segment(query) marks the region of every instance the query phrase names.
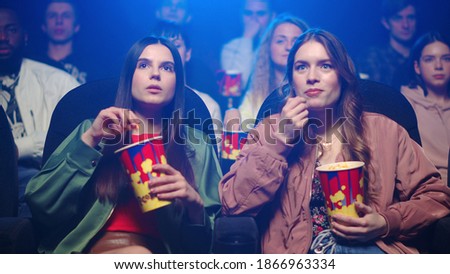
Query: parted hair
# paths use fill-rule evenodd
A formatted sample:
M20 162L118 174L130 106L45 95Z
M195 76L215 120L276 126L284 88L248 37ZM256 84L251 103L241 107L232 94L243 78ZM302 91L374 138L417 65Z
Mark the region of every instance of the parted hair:
M354 64L341 41L340 41L331 33L321 29L315 28L307 31L300 36L292 48L288 57L286 80L288 84L279 89L285 102L290 97L295 96L293 75L294 71L295 56L300 47L307 42L311 41L315 41L323 45L338 75L341 86L341 94L338 102L336 106L335 113L338 118L343 117L347 120L342 124L342 135L345 139L343 145L343 153L346 160L355 160L365 162L364 173L366 185L369 180L370 150L364 139L364 125L362 119L363 112L361 99L358 89L358 81ZM307 150L305 142L298 142L297 146L300 152Z
M437 31L431 31L426 33L419 37L411 49L409 58L407 62L408 66L408 74L409 82L407 83L410 88L415 88L419 85L423 90L426 97L428 93L427 88L421 76L422 75L417 74L413 65L417 62L419 65L421 61L422 53L423 49L428 45L435 42L442 42L450 48L450 40ZM448 92L450 92L450 82L447 88Z
M246 97L247 95L253 107L259 108L270 93L282 84L276 81L274 64L271 59L271 42L273 38L273 35L278 26L282 24L289 23L295 25L304 33L308 28L308 25L302 20L288 13L282 13L273 20L264 33L260 41L256 54L255 62L248 85Z
M176 82L174 97L170 103L164 107L162 115L170 123L163 123L162 134L165 146L165 151L168 163L177 170L181 172L188 182L196 189L195 180L192 168L190 164L188 154L191 152L186 144L186 128L181 125L181 117L184 113L185 95L184 88L185 84L183 67L180 55L177 50L169 40L161 37L150 36L142 39L135 43L128 52L122 71L116 96L115 106L126 109L135 110L131 89L133 77L140 55L147 46L155 44L161 44L168 48L173 56L175 68ZM118 146L105 146L104 154L105 155L97 168L98 172L96 183L96 192L98 197L103 201L107 199L111 201L118 201L120 189L126 186L129 180L121 167L117 156L113 152ZM124 140L129 139L125 136Z

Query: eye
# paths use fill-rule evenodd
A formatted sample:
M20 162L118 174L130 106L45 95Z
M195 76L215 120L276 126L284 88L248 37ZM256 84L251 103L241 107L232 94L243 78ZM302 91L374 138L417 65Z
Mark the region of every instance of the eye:
M19 30L17 26L11 26L6 29L9 34L14 34L18 33Z
M174 72L174 66L171 64L164 64L161 68L162 70L170 72Z
M267 11L257 11L256 14L258 17L263 17L267 15Z
M450 62L450 56L444 56L443 59L444 62Z
M249 10L244 10L243 13L244 16L252 16L253 12Z
M275 42L277 44L283 44L285 41L285 39L276 39Z
M72 18L71 14L67 13L64 13L63 16L64 19L71 19Z
M322 65L321 68L325 70L329 70L333 69L333 66L330 64L326 63Z
M407 18L409 21L413 21L416 20L416 16L414 15L408 15Z
M395 22L400 22L402 19L402 17L398 15L393 15L395 16L391 17L391 20Z
M145 69L149 67L149 64L146 62L138 62L137 67L137 68L141 69Z
M51 13L47 14L47 19L52 19L56 18L56 13Z
M294 68L295 71L301 71L299 72L304 71L308 68L307 67L305 64L296 64Z
M422 58L422 61L425 63L429 63L433 61L434 59L434 57L430 56L426 56Z

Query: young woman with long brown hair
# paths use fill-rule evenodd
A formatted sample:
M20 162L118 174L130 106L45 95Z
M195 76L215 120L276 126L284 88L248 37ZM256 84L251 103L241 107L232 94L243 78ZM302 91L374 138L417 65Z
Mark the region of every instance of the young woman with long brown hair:
M279 114L269 116L250 131L248 140L235 163L221 181L220 191L224 215L251 215L257 217L262 236L261 250L265 253L414 253L419 251L411 242L422 231L436 220L450 214L450 190L442 183L437 170L424 154L422 149L410 139L405 129L383 115L364 112L359 100L356 74L353 63L341 42L330 33L320 29L312 29L302 34L291 49L288 59L286 78L289 84L279 90L284 96L284 105ZM318 166L344 161L360 161L364 163L365 203L357 202L355 206L358 218L338 214L328 217L323 191L316 170Z
M83 121L51 156L43 169L29 185L26 196L36 223L42 235L39 251L45 253L70 253L75 252L98 253L207 253L210 249L213 219L220 207L217 188L221 173L213 146L207 143L202 133L183 124L180 116L184 106L184 78L182 61L176 48L166 38L148 37L136 42L128 53L120 79L115 106L102 110L94 120ZM173 201L170 205L145 213L141 212L137 201L133 196L129 180L114 151L129 142L161 135L168 163L153 165L153 171L163 172L166 176L151 178L149 185L150 191L160 199Z

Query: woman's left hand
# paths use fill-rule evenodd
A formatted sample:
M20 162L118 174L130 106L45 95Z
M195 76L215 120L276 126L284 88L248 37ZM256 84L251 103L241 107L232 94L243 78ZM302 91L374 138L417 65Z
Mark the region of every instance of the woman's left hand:
M352 241L365 242L373 240L383 235L387 232L387 224L385 219L381 215L376 212L370 207L361 203L357 202L355 205L357 213L360 215L360 218L356 218L347 216L340 214L336 214L331 218L332 222L332 230L335 235L342 238Z
M152 178L149 183L150 192L158 197L158 199L165 200L169 200L180 199L187 210L189 218L192 223L203 223L203 201L198 192L189 184L181 173L168 164L155 164L152 171L164 173L164 176Z

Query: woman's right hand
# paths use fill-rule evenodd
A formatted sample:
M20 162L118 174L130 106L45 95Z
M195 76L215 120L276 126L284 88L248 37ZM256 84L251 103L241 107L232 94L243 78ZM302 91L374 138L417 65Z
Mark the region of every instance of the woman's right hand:
M279 128L279 133L288 141L296 139L300 133L300 131L305 125L308 121L308 106L305 98L297 96L288 99L281 112L281 121L283 126Z
M112 139L119 135L123 135L126 131L136 129L138 128L139 119L133 111L126 109L115 107L109 107L111 108L104 109L98 114L91 126L82 136L81 138L83 142L92 147L96 147L102 140L103 138Z

